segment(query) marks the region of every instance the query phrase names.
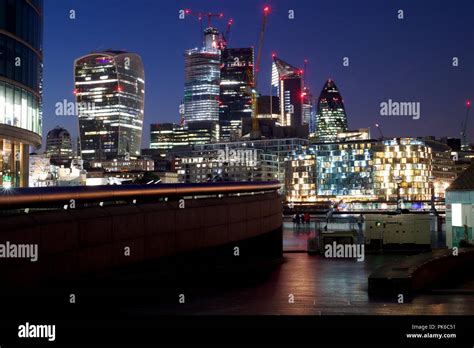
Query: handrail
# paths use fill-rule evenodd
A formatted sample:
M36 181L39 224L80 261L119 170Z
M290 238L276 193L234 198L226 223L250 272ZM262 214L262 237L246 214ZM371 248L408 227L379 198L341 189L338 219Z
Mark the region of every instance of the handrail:
M0 189L0 208L28 207L34 205L68 202L71 200L80 201L105 201L155 196L160 197L176 196L237 193L255 192L272 191L280 189L281 185L279 181L269 181L267 182L237 182L215 183L185 184L134 185L115 185L93 186L55 187L27 188L18 188Z

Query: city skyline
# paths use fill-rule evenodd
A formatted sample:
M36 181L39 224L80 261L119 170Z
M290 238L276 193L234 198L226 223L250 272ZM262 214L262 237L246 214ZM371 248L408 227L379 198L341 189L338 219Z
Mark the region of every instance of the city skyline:
M218 4L209 0L167 2L108 0L100 1L0 0L0 269L1 346L46 342L90 344L90 334L99 335L97 342L138 344L150 338L155 343L235 342L258 341L269 343L291 342L297 345L303 336L313 343L328 338L332 343L378 342L467 342L474 309L474 142L470 100L474 97L473 0L461 0L454 6L446 0L392 1L244 0ZM214 324L209 317L222 317Z
M465 110L464 102L472 97L474 82L474 54L468 44L473 38L467 14L474 5L466 1L465 6L443 7L441 2L413 4L407 1L394 4L382 4L371 1L362 1L359 8L354 8L344 0L336 12L330 11L330 5L323 2L317 3L322 15L309 10L313 2L269 1L244 1L237 4L218 4L208 1L157 4L153 1L140 0L141 7L114 0L101 2L97 11L90 13L87 6L71 0L56 4L46 1L44 76L44 134L58 124L68 129L73 137L77 137L77 117L55 117L55 104L64 100L74 101L72 68L74 59L98 49L124 49L142 56L148 78L144 129L148 130L151 123L179 122L179 104L183 97L184 67L183 50L200 46L199 25L196 18L178 19L179 10L189 8L196 10L224 12L225 19L234 18L229 47L247 47L256 45L263 5L268 3L271 7L259 81L261 95L268 95L270 91L271 56L273 52L296 65L303 66L304 58L309 60L306 81L312 91L319 91L329 77L334 79L343 92L350 130L370 126L374 134L374 123L380 123L386 136L418 136L429 135L459 137ZM414 120L406 117L380 116L380 103L390 100L420 102L422 119ZM213 23L221 30L225 27L226 20L213 19ZM145 130L141 148L148 148L149 138ZM64 47L64 37L74 38L71 45ZM397 9L404 9L404 19L397 19ZM76 19L69 19L70 9L76 10ZM458 58L459 66L452 67L453 56ZM287 16L290 9L294 11L295 18L291 20ZM349 58L349 66L343 66L343 57ZM141 41L135 38L138 32L143 32ZM128 18L115 25L116 18L124 18ZM467 134L472 143L474 133ZM59 32L53 29L58 27L64 28ZM107 32L104 27L114 28ZM427 25L434 22L440 25Z

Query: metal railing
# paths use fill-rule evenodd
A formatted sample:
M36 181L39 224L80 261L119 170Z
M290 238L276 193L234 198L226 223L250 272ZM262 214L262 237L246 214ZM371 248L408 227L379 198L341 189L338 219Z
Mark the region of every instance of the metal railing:
M0 189L0 211L13 209L17 210L29 208L55 208L60 207L64 204L69 204L72 200L76 203L86 203L123 202L140 200L149 201L155 198L182 197L188 196L197 197L203 197L221 195L228 195L271 192L280 189L281 185L277 180L267 182L237 182L215 183L187 184L132 185L83 186L63 187L21 188Z

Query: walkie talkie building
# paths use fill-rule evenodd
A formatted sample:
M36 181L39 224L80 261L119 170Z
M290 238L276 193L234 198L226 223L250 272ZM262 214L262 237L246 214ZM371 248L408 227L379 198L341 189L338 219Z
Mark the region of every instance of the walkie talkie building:
M74 64L75 82L75 92L78 110L81 156L84 160L89 161L113 160L119 158L133 158L140 155L144 113L145 80L143 64L139 55L122 51L107 51L92 53L77 59Z

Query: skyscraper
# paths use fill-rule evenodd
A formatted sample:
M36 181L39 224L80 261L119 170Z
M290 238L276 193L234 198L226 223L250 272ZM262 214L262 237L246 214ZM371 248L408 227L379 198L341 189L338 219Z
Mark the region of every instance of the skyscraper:
M280 123L284 126L303 125L303 101L304 97L303 92L303 71L276 57L274 57L272 67L272 95L278 95L280 102L280 108L281 118Z
M98 160L111 160L119 158L135 157L140 155L144 110L145 85L143 64L139 55L122 51L105 51L92 53L79 58L74 62L75 76L75 92L78 108L79 126L82 158L87 161Z
M30 146L39 147L41 143L42 125L42 71L43 49L42 45L43 23L43 4L41 0L32 1L22 0L14 1L0 1L0 160L0 187L6 188L28 186L29 168L28 162Z
M227 48L222 51L221 62L221 71L219 109L219 122L221 130L221 136L222 140L234 140L241 135L242 123L242 118L252 118L252 95L251 91L254 73L253 69L254 63L254 55L253 48Z
M180 126L172 123L161 123L159 124L150 124L150 149L155 149L159 150L164 154L169 150L173 148L174 144L174 134L175 130Z
M315 125L314 100L310 90L307 86L304 86L302 94L303 111L302 112L303 116L302 117L302 124L308 125L309 127L309 133L313 133L315 129Z
M197 48L186 51L184 55L185 67L184 107L184 115L185 123L190 123L202 121L219 121L219 115L220 74L220 60L221 52L218 48L218 33L216 29L210 27L205 30L204 35L205 46L201 48Z
M271 119L275 120L276 124L280 125L280 107L279 98L275 96L270 96L260 95L258 98L258 118Z
M336 141L338 132L344 132L348 130L347 118L342 98L334 82L330 78L325 84L320 95L317 108L316 131L316 137L319 142L332 142Z
M64 128L58 126L48 132L46 140L46 155L51 158L51 163L55 165L63 165L68 166L72 158L72 143L70 133Z

